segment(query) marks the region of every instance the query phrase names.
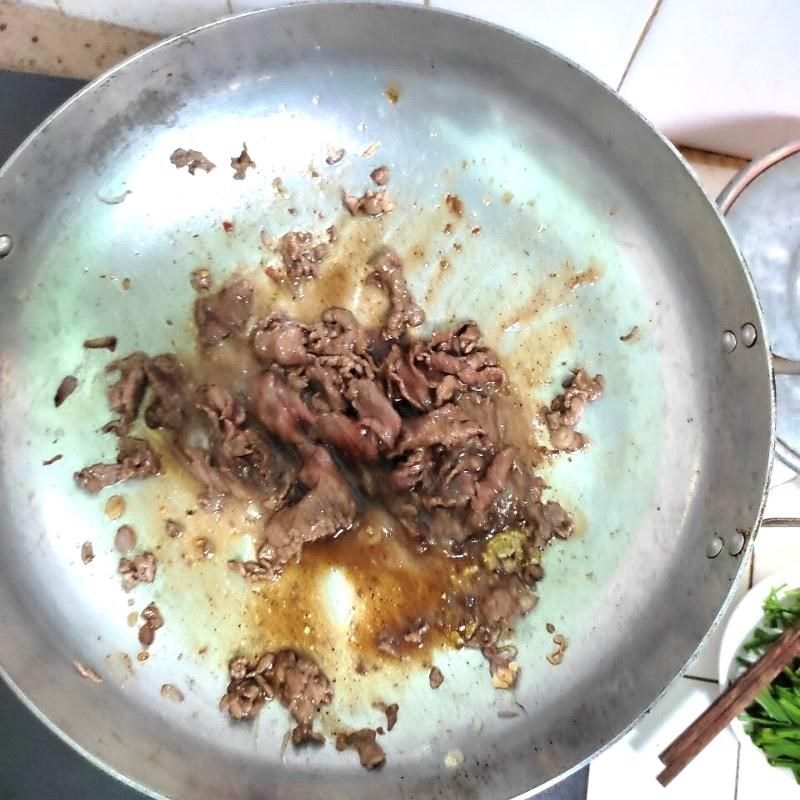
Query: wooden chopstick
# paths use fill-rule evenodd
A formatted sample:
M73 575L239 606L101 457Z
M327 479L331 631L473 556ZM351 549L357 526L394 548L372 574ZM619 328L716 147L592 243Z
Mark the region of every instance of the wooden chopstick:
M756 663L751 666L718 697L705 712L690 725L660 754L659 758L665 767L656 778L665 787L728 725L752 703L757 695L774 680L777 675L800 654L800 620L784 632Z

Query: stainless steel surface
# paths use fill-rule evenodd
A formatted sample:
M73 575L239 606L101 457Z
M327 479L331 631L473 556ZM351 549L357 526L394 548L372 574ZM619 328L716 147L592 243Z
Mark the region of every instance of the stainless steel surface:
M0 229L15 238L14 251L0 264L0 520L0 662L7 678L76 748L149 791L177 798L505 798L526 795L586 761L643 713L683 667L719 616L752 546L770 466L773 414L769 355L751 282L717 214L671 147L605 87L555 54L493 27L419 8L326 5L284 8L228 20L165 43L110 73L56 114L0 172ZM338 213L340 187L360 189L377 163L390 164L397 209L385 220L385 237L409 257L420 242L426 256L409 260L410 283L434 319L476 317L499 349L534 412L571 364L604 372L609 390L586 417L589 450L556 462L546 477L564 502L581 511L583 534L548 551L539 605L517 630L523 676L514 696L491 689L484 662L472 652L436 656L448 680L433 694L422 671L392 691L401 708L400 723L384 740L389 761L380 772L367 773L329 744L317 751L282 749L286 713L270 706L254 726L230 725L216 709L236 631L243 588L216 562L194 571L162 568L152 592L137 593L136 609L156 598L168 622L150 659L128 673L118 653L137 650L111 547L114 525L103 517L102 501L78 494L70 472L111 451L95 432L105 420L103 358L80 348L85 337L115 332L122 352L139 347L156 352L182 340L190 270L210 263L216 275L259 265L259 231L320 226L312 212ZM478 226L439 284L434 272L446 243L437 216L446 192L456 192L466 204L464 226ZM376 720L346 703L386 693L380 674L366 688L356 675L337 675L338 717L350 725ZM177 146L200 148L220 166L210 174L191 177L168 164ZM147 487L124 487L129 519L156 542L161 532L148 529ZM232 181L227 162L245 140L259 168L244 181ZM750 322L757 330L755 345L724 352L721 336ZM550 621L568 637L568 653L558 668L548 664ZM77 374L81 387L59 410L50 401L61 376ZM164 681L186 689L186 703L171 706L158 695ZM78 677L73 658L95 668L105 677L99 687ZM329 144L348 149L342 167L323 165ZM98 554L90 565L80 564L79 547L88 538ZM580 270L598 278L569 292L563 288ZM727 546L713 558L705 557L711 532ZM739 530L748 541L738 558L727 550ZM453 749L465 756L456 768L444 766ZM47 468L40 461L61 451L65 458ZM223 233L221 220L234 220L234 236ZM291 198L272 190L279 175ZM396 105L386 99L388 86L400 93ZM124 203L103 203L129 189ZM636 324L639 337L620 341ZM519 717L497 717L513 706Z
M748 164L731 181L718 198L718 203L750 269L765 314L769 344L775 354L773 358L777 401L776 454L794 470L800 470L800 384L796 376L800 374L800 325L798 321L800 248L800 140L787 144Z

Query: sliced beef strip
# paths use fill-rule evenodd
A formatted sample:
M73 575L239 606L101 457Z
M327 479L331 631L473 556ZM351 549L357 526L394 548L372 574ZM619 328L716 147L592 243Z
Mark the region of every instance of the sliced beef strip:
M289 444L304 442L306 438L301 425L312 425L317 417L305 404L297 391L291 388L282 377L275 372L267 371L253 381L251 387L251 404L253 413L262 425L280 440Z
M331 536L349 528L355 520L357 509L356 502L349 485L336 466L325 448L318 446L306 446L305 460L298 476L300 481L310 490L296 504L282 508L271 517L265 526L263 542L258 550L258 560L268 571L268 577L276 577L289 561L300 554L303 544Z
M374 729L365 728L349 733L338 733L336 739L336 748L340 751L350 748L355 749L358 754L361 765L368 769L374 769L385 762L385 753L376 740L377 733Z
M145 361L144 368L148 383L155 396L145 411L145 421L149 428L164 428L177 431L184 422L184 392L186 388L186 377L183 369L174 354L164 354Z
M417 357L421 361L425 362L431 369L444 374L455 376L460 382L469 387L483 388L488 384L501 384L505 378L505 372L499 364L496 354L482 344L482 333L475 322L467 322L456 325L453 329L434 335Z
M253 350L259 359L270 364L276 364L282 367L290 367L303 366L310 363L312 357L308 351L308 345L309 331L308 327L294 320L279 315L275 315L257 324L252 340Z
M147 382L145 367L147 356L141 352L136 352L126 357L112 361L106 368L106 372L119 372L118 380L107 388L107 396L111 409L121 415L121 423L123 431L137 417Z
M391 397L400 398L406 401L417 410L424 411L430 410L433 406L431 395L431 386L429 380L418 364L414 360L414 344L409 351L401 348L397 344L393 344L382 364L382 373Z
M385 289L389 295L390 311L383 329L384 338L395 340L401 339L409 327L419 327L425 320L425 313L415 302L407 285L401 260L394 251L386 250L369 262L374 271L370 274L370 280Z
M468 417L455 405L449 404L420 416L407 418L403 421L400 436L396 448L397 452L402 453L422 448L438 445L448 449L460 446L481 435L483 431L476 422Z
M140 479L161 474L161 466L159 458L146 440L132 437L123 437L118 444L117 463L100 463L88 466L75 473L74 477L76 482L80 487L93 494L97 493L106 487L133 478Z
M289 452L277 446L263 431L248 420L244 406L238 402L228 390L218 385L211 384L199 387L193 397L193 406L203 412L207 426L208 450L195 447L183 447L183 455L192 474L208 488L201 501L204 506L215 507L221 504L224 496L229 495L254 502L265 509L274 511L281 505L295 480L296 466Z
M346 395L358 415L360 423L365 427L374 432L384 449L391 449L397 440L401 429L401 418L378 384L373 381L365 379L359 379L350 382L347 388Z
M233 278L214 294L199 297L195 302L195 319L201 344L208 346L216 344L231 336L242 332L251 314L253 295L253 285L245 278Z
M310 434L316 439L332 446L346 457L352 459L371 462L378 461L378 440L374 431L369 427L339 412L327 412L319 415L310 430Z
M514 464L517 451L515 447L506 447L496 454L487 468L483 477L477 485L475 493L471 500L472 509L477 512L485 512L494 500L508 484L508 479Z

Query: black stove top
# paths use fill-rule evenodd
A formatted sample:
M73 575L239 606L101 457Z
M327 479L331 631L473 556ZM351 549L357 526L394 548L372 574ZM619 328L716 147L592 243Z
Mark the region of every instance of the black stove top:
M0 800L144 800L144 795L115 780L85 760L46 728L14 695L0 680ZM4 71L0 70L0 95L3 111L0 115L0 164L4 163L14 150L43 119L85 84L79 80ZM588 767L537 796L543 800L586 800L588 780Z

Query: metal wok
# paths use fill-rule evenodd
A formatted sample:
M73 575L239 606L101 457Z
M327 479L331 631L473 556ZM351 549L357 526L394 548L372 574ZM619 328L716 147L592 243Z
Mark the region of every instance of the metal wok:
M412 7L328 4L287 7L235 17L160 44L108 73L72 99L37 130L0 172L0 477L0 664L5 678L45 722L94 762L152 795L201 800L260 798L505 798L527 795L583 764L642 715L686 665L728 602L757 530L772 458L773 398L770 357L750 277L722 221L673 148L608 88L545 48L474 20ZM341 187L360 191L376 165L390 164L396 208L383 222L382 236L408 258L409 283L424 298L446 246L437 214L448 191L464 201L463 246L426 304L430 320L475 317L536 409L575 363L605 374L608 391L585 418L590 449L555 462L546 477L566 505L580 511L582 535L547 551L540 603L516 632L523 672L515 694L493 690L479 655L454 651L436 658L448 680L433 693L424 674L412 674L396 692L401 721L384 740L388 761L370 774L328 744L319 750L281 748L287 722L282 708L268 707L255 725L232 725L217 709L238 617L223 597L231 579L207 568L219 602L205 609L191 583L165 566L152 590L168 621L157 653L144 663L126 661L137 649L111 543L115 528L98 501L76 490L71 472L110 453L112 446L95 432L107 420L102 356L81 347L87 337L114 333L122 351L172 349L192 297L188 274L209 264L216 276L260 264L259 232L318 227L317 211L336 217ZM189 176L168 163L175 147L198 148L219 165L210 175ZM147 509L139 487L123 487L128 518L147 536ZM245 141L258 168L233 182L227 163ZM544 658L553 648L546 621L567 635L568 650L557 668ZM79 391L55 410L52 393L68 372L79 377ZM369 698L378 690L343 674L336 692ZM172 705L158 694L163 682L184 687L186 701ZM87 681L72 667L75 659L96 669L104 683ZM324 164L330 145L348 153L337 168ZM568 292L571 276L589 270L597 278ZM95 560L83 565L78 552L86 539L94 542Z

